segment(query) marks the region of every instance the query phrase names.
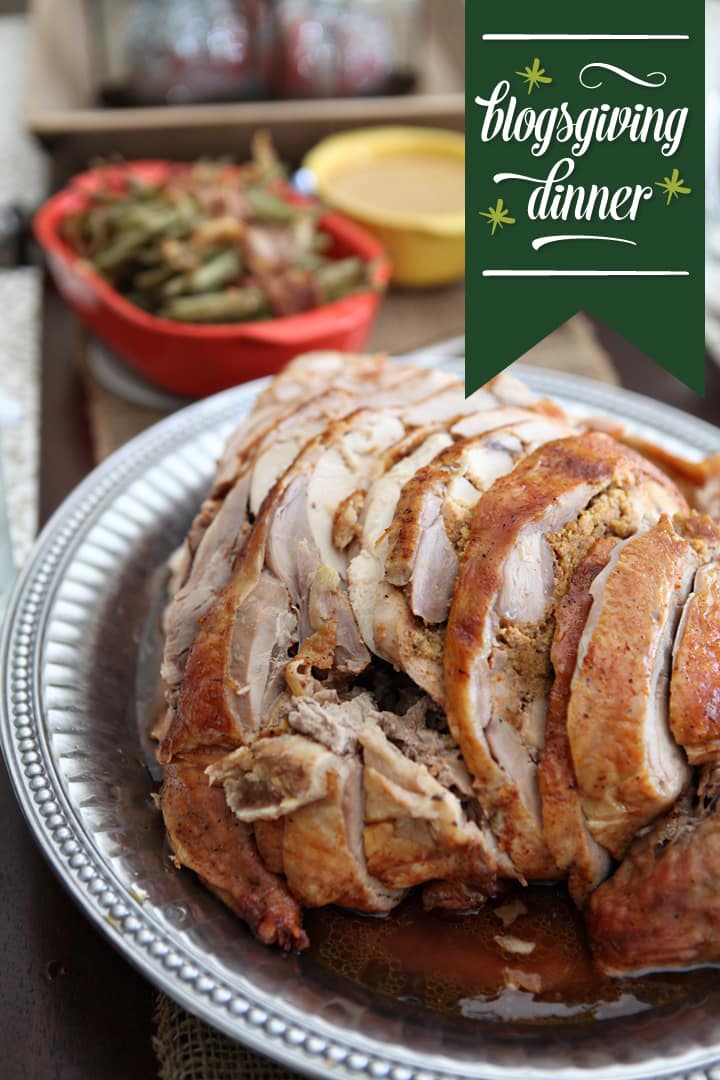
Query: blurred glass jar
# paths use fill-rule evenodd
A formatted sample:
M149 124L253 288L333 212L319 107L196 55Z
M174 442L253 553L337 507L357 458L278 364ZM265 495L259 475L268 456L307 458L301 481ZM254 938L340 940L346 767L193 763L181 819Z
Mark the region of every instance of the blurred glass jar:
M101 96L108 104L184 104L257 98L268 95L276 46L271 0L88 0L94 9L100 71Z
M355 96L406 91L413 87L422 13L422 0L275 0L280 53L276 70L276 90L281 97L324 97Z

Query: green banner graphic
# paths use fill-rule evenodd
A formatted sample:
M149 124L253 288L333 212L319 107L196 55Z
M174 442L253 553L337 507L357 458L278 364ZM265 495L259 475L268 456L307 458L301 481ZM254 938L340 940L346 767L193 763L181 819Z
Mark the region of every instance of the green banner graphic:
M554 0L542 6L522 0L503 5L466 0L466 96L467 168L466 227L466 385L470 393L581 309L593 313L694 389L704 392L704 3L699 0L679 4L664 0L607 0L600 5Z

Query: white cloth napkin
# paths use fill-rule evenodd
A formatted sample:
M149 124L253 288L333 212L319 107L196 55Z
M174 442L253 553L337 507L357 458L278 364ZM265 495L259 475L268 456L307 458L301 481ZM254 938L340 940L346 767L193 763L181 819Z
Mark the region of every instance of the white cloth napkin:
M0 445L15 559L18 566L25 560L36 531L39 372L38 349L40 274L34 268L0 271L0 394L16 402L17 424L0 434ZM30 212L42 201L47 189L47 168L44 156L39 147L23 128L22 108L29 36L29 20L24 16L2 16L0 23L0 206L16 203Z
M37 476L38 464L39 369L38 348L40 273L32 268L0 272L0 413L16 420L12 425L3 427L0 433L0 445L10 528L16 566L20 567L26 559L36 531Z

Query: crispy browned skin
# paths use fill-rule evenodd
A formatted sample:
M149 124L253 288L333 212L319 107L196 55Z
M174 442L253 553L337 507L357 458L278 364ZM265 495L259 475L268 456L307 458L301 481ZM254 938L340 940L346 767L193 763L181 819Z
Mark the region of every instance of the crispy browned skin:
M681 798L674 809L634 843L618 871L591 896L585 910L587 927L597 965L607 975L620 975L653 970L686 968L720 961L720 817L717 806L717 776L703 777L700 796L695 800L691 793Z
M429 492L437 490L438 496L442 495L453 475L453 471L458 469L462 462L466 447L479 439L461 439L439 453L430 463L418 469L403 486L395 509L385 570L387 580L396 585L406 585L410 579L424 525L421 508Z
M177 762L165 767L161 804L168 836L178 862L192 870L241 918L247 923L257 938L265 944L275 944L286 950L306 948L308 941L302 926L301 908L288 890L283 880L266 869L260 857L250 828L238 821L228 808L222 788L210 787L204 770L206 758L190 762Z
M267 869L274 873L282 874L284 870L283 851L283 842L285 822L282 818L277 820L256 820L253 825L255 839L259 853Z
M422 887L422 902L424 910L429 911L435 910L465 914L477 911L484 906L487 900L493 893L480 890L463 883L439 880L429 882Z
M715 564L700 571L697 576L694 593L687 603L685 619L674 660L670 696L670 723L675 739L685 750L692 765L720 760L720 566Z
M694 495L707 481L710 468L710 461L691 462L672 454L665 449L640 437L627 433L622 433L621 440L624 444L636 450L647 459L659 467L683 492L692 504Z
M265 553L265 533L259 519L240 557L240 568L203 620L200 630L189 652L184 679L173 724L157 751L160 763L167 763L178 753L191 752L196 746L234 748L241 740L226 700L226 656L239 606L256 585Z
M580 801L567 731L567 710L580 641L592 603L590 588L597 575L605 568L616 545L615 538L603 538L596 543L590 553L576 569L567 593L558 606L551 655L554 672L554 680L549 699L544 748L539 769L539 779L543 808L543 826L546 839L559 868L569 872L568 888L576 904L582 905L589 894L610 869L610 857L593 839L589 833Z

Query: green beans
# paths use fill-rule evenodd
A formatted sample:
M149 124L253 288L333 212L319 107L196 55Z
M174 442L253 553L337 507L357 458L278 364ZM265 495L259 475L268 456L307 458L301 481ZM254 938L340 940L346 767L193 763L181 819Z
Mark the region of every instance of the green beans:
M161 287L161 293L166 298L176 296L213 292L240 278L243 266L239 251L232 249L218 252L210 252L208 258L198 266L186 273L174 274L172 269L164 281L158 282ZM138 285L140 280L136 277L134 283Z
M268 311L266 294L258 287L248 287L219 292L202 294L195 296L183 296L172 299L166 307L159 312L162 317L185 322L210 323L218 323L242 321L256 317Z
M323 298L328 301L337 299L355 289L361 284L366 283L366 277L365 264L357 257L353 256L340 260L329 261L315 271L315 277Z
M293 222L301 216L298 209L284 200L266 190L257 188L247 190L247 195L253 214L253 219L258 222Z
M147 235L140 229L129 229L124 232L118 233L112 242L96 255L93 261L97 269L101 271L110 271L115 269L128 261L145 242Z
M173 268L165 263L158 265L151 265L150 268L139 272L133 278L133 286L137 293L150 292L166 282L168 278L172 277L174 274Z
M368 266L358 258L331 259L326 252L332 249L332 238L319 227L319 207L288 202L281 185L282 170L267 136L254 139L254 159L242 167L219 161L171 167L161 182L140 181L130 168L124 178L115 165L108 174L98 165L99 187L84 209L67 216L62 231L66 242L131 302L151 313L183 322L214 323L266 318L304 310L370 286Z
M186 292L195 293L212 292L221 288L241 275L243 266L240 254L237 250L231 249L220 252L209 259L189 275Z

